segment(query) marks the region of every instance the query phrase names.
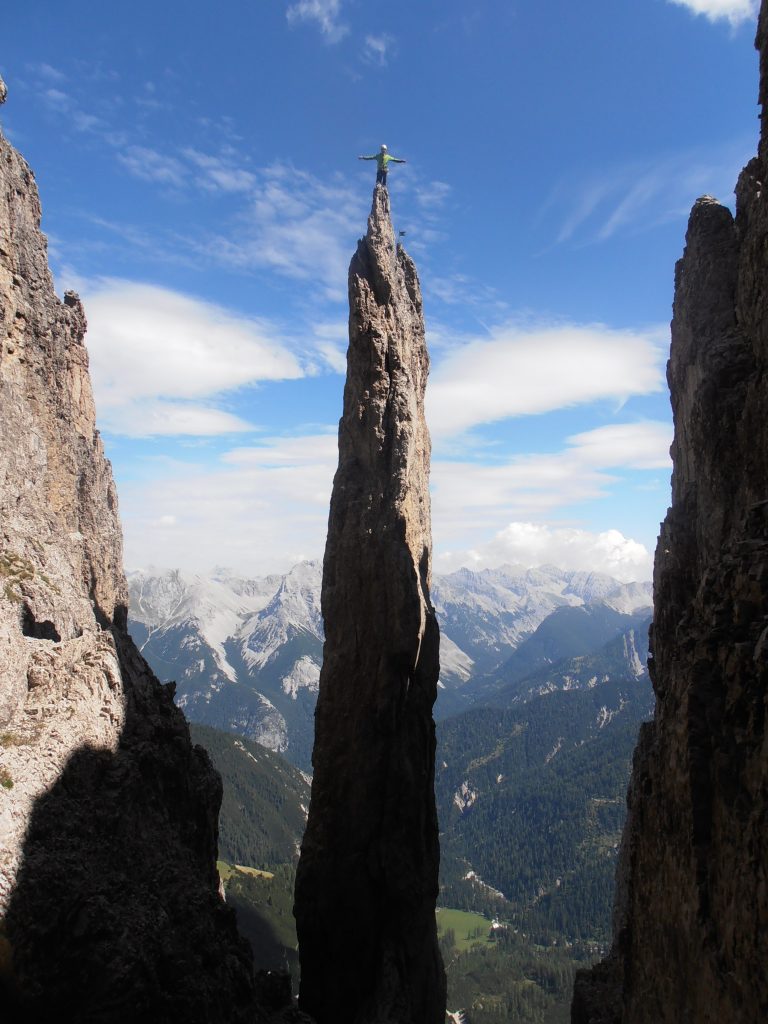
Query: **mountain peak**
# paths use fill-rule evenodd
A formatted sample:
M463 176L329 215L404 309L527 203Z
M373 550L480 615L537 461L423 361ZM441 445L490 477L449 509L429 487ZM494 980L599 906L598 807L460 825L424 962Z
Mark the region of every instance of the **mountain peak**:
M445 977L437 943L435 905L438 888L439 843L433 784L435 746L432 713L439 673L439 633L431 596L431 525L429 487L430 442L423 408L428 365L421 297L415 267L403 249L395 246L387 190L376 186L366 236L359 242L349 269L349 350L339 442L339 462L333 487L323 571L322 607L326 636L315 721L314 774L308 821L297 876L295 909L301 961L300 1006L321 1022L396 1019L404 1024L437 1024L445 1018ZM343 912L353 892L356 913Z

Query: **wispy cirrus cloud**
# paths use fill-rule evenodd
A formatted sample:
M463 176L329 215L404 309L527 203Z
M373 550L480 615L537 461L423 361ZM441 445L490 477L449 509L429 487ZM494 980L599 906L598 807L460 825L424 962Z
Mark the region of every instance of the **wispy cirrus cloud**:
M668 3L687 8L695 15L701 15L712 21L727 20L731 25L735 26L747 20L756 19L759 5L757 0L667 0Z
M395 40L393 36L385 32L377 34L369 34L365 37L362 54L364 60L368 63L384 67L388 64L394 52Z
M250 171L238 165L236 160L219 155L207 154L187 146L182 152L184 156L198 171L197 178L202 187L212 191L220 190L226 192L248 192L252 190L256 182L256 176Z
M573 243L581 245L604 242L623 232L644 230L670 220L687 217L693 202L702 194L714 195L724 202L729 203L739 171L749 158L754 148L754 140L743 139L729 144L717 153L689 152L670 155L650 162L631 162L603 170L592 178L559 183L547 199L539 215L541 223L558 221L554 231L554 244Z
M84 109L75 96L60 87L66 75L52 67L44 64L29 66L37 81L36 94L48 108L59 114L66 114L68 122L76 131L98 137L114 154L117 160L133 177L176 189L189 189L195 187L211 192L232 193L246 193L253 189L257 179L252 170L243 165L244 157L227 142L216 152L205 152L193 146L187 146L172 150L132 142L130 134L124 127L117 131L113 130L107 120ZM166 105L155 99L156 88L153 82L145 82L143 96L136 97L137 104L158 109Z
M51 82L64 82L67 77L61 70L45 62L40 62L36 63L31 63L26 65L26 69L34 75Z
M38 80L36 94L47 108L57 115L66 115L67 123L77 131L82 133L108 130L106 122L101 118L84 110L73 95L59 87L66 79L63 73L47 64L30 66Z
M89 324L87 344L100 426L112 433L133 437L188 435L217 435L251 429L252 425L225 408L227 392L262 381L296 379L305 373L299 361L271 323L240 316L217 305L161 287L118 280L104 280L84 285Z
M288 7L286 14L288 21L293 24L304 22L315 23L319 28L326 41L330 43L335 43L341 40L349 31L349 27L340 20L341 12L341 0L299 0Z
M429 210L443 206L450 195L452 190L451 186L447 183L438 180L434 180L424 185L418 185L415 189L415 197L418 204L423 208Z
M42 97L45 103L56 110L65 110L69 108L73 102L69 94L56 87L51 86L43 90Z
M117 237L148 254L153 261L189 265L215 263L244 272L263 269L287 279L312 282L312 298L336 303L345 299L348 262L365 221L368 199L366 192L341 173L322 176L279 161L265 167L254 166L248 148L232 144L241 141L225 118L219 146L207 148L191 144L174 147L139 143L127 125L116 132L109 123L79 107L78 101L50 80L38 93L45 104L59 113L66 112L69 125L100 140L128 175L178 195L174 199L205 193L240 200L230 204L226 220L210 219L218 228L190 230L184 237L138 228L135 224L101 223ZM414 238L414 247L424 249L442 238L433 225L451 189L442 181L415 184L403 181L403 192L419 210ZM480 299L477 282L456 279L442 286L437 279L434 292L457 302L459 289ZM376 37L374 50L384 57L389 51L391 36ZM341 5L321 6L329 18L337 17ZM206 134L211 135L212 124L205 122ZM332 361L339 359L329 351Z
M241 269L256 267L267 268L288 278L311 281L319 285L325 298L339 301L344 299L348 262L365 216L365 206L363 198L342 180L321 182L312 174L284 164L277 164L259 173L258 181L238 222L228 234L215 240L217 256L223 262Z
M135 177L160 184L180 188L186 185L188 180L188 171L180 160L175 157L144 146L130 145L117 153L118 161Z

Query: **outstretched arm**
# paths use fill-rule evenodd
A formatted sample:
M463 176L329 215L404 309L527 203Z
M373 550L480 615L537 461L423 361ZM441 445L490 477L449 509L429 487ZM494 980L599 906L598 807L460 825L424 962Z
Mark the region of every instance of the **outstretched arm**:
M375 160L378 158L374 155L372 156L358 156L359 161L360 160Z
M407 162L405 159L396 158L392 157L391 162L399 163L403 164Z

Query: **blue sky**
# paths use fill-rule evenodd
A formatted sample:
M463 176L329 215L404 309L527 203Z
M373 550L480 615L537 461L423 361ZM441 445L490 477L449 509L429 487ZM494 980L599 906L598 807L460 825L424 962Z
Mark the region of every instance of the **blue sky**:
M128 566L171 565L200 570L221 564L260 575L322 554L342 392L346 338L346 270L369 209L374 167L356 160L384 143L409 162L389 174L394 221L420 271L432 362L427 411L433 438L433 525L436 570L514 562L607 570L624 579L648 577L655 538L669 498L670 413L664 378L675 259L682 253L688 209L699 194L710 193L730 204L738 171L757 148L756 5L750 0L472 0L395 0L378 6L358 0L188 0L118 5L38 0L4 17L0 70L9 87L2 128L36 170L57 288L75 287L84 298L99 423L118 483Z

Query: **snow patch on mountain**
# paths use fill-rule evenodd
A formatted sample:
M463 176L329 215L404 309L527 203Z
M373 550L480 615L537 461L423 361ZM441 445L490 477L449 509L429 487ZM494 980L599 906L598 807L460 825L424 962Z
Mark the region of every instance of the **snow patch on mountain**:
M308 656L304 656L295 662L289 674L283 677L281 681L283 692L294 700L297 699L298 691L302 688L306 688L312 692L316 692L319 688L320 668L314 660Z
M261 706L258 713L249 713L242 709L233 714L228 725L228 730L233 732L240 733L273 751L281 753L287 750L289 742L287 726L285 719L269 700L261 694L257 694Z
M459 647L446 633L442 631L440 639L440 670L441 682L438 684L444 687L443 678L450 678L453 683L460 685L466 682L471 678L474 665L473 659L463 651Z
M129 573L130 617L145 655L161 678L177 680L177 703L185 708L191 720L231 729L278 751L286 751L299 764L308 768L312 739L311 709L318 688L324 635L320 603L322 565L318 561L300 563L286 574L250 580L227 568L217 568L207 575L171 570L144 570ZM550 565L528 570L522 566L507 565L482 571L463 569L434 579L432 593L441 629L441 670L437 714L451 712L478 698L478 683L495 671L552 613L600 602L622 614L650 605L650 584L623 584L601 573L564 572ZM570 665L565 673L540 679L519 697L523 700L538 692L595 685L598 677ZM625 642L624 659L631 675L638 678L644 673L642 636L631 634Z
M320 606L320 596L322 569L320 562L303 562L293 568L282 580L276 593L262 609L243 623L237 634L241 647L242 656L249 669L259 670L272 660L280 649L289 641L304 634L323 643L323 627Z
M475 571L463 568L434 580L432 594L443 637L448 636L474 663L481 673L512 652L539 627L552 612L565 605L576 607L610 600L627 607L643 607L649 603L645 584L620 585L614 578L601 573L567 572L548 565L529 570L519 565L505 565L497 568Z
M623 614L633 614L647 608L651 610L653 603L652 582L633 582L618 586L607 594L603 600L610 607Z
M635 678L639 678L647 671L647 667L641 658L637 650L635 633L634 629L628 631L624 638L624 651L628 666Z
M231 681L236 681L236 672L227 659L224 643L241 627L243 617L264 607L271 597L272 580L252 581L253 586L234 588L228 581L170 570L157 575L141 571L128 573L131 619L146 625L149 634L142 648L146 645L155 633L166 631L173 627L184 626L191 635L198 634L211 650L219 670Z

